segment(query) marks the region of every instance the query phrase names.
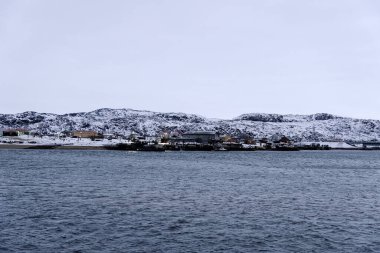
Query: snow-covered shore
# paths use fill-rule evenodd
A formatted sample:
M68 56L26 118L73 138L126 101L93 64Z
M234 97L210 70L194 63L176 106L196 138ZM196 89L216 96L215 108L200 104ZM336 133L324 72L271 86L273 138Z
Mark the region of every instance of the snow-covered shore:
M61 138L46 136L39 137L35 137L24 135L20 136L14 137L0 137L0 145L27 145L29 146L48 145L75 146L92 147L101 147L107 145L113 145L119 143L129 143L128 141L120 139L114 139L110 140L106 139L97 139L93 141L88 138Z
M24 135L23 136L11 137L0 137L0 148L28 148L42 146L61 146L62 148L85 149L96 149L103 148L109 145L114 145L122 143L125 144L131 144L131 142L126 140L120 139L114 139L110 140L106 139L98 139L92 140L88 138L61 138L48 136L36 137ZM345 142L340 141L338 142L304 142L296 143L296 146L302 147L303 146L310 146L314 145L327 146L332 149L360 149L363 147L360 145L354 146L349 144ZM253 145L243 144L243 147L248 148L253 148L258 147L259 144Z

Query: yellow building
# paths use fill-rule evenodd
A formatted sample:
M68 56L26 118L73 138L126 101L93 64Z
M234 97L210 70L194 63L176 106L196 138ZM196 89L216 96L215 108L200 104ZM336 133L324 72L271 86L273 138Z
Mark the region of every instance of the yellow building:
M98 133L99 132L94 131L73 131L72 133L72 137L77 138L97 138L102 136Z

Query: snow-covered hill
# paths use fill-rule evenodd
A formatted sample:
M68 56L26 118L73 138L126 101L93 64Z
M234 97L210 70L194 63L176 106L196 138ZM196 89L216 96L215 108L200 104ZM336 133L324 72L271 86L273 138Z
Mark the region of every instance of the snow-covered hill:
M104 108L89 112L73 113L61 115L47 113L27 112L16 114L0 114L0 128L26 128L41 134L50 134L64 131L83 130L94 130L105 133L116 133L127 135L133 132L143 135L158 135L164 132L177 132L181 133L189 131L214 131L235 136L246 135L258 138L285 135L297 141L330 141L340 139L348 141L366 141L380 139L380 121L346 118L328 114L298 115L260 114L261 113L244 114L231 120L221 120L209 119L197 115L181 113L164 113L126 109L112 109Z

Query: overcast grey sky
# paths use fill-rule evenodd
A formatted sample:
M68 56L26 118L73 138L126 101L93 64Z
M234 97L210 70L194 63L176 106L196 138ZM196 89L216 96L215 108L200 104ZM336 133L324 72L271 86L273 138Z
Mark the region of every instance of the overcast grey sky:
M243 113L256 112L305 114L325 112L346 116L380 119L380 0L233 0L170 0L101 1L87 0L45 0L1 0L0 8L0 113L15 113L29 110L60 113L92 110L104 107L144 109L156 111L193 113L216 118L231 118Z

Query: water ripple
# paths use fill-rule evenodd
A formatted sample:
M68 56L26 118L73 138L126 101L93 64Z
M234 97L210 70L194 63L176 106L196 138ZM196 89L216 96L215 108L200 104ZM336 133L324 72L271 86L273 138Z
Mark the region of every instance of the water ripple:
M380 153L351 151L337 152L205 152L135 153L102 151L0 150L0 252L254 252L258 251L275 252L380 252Z

